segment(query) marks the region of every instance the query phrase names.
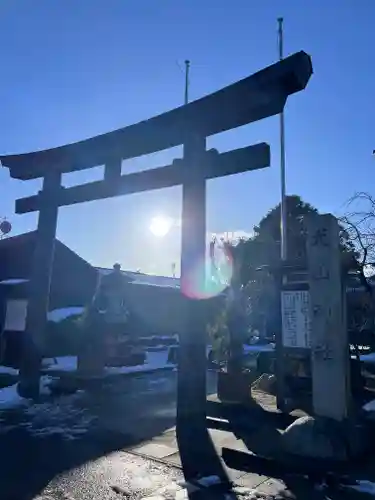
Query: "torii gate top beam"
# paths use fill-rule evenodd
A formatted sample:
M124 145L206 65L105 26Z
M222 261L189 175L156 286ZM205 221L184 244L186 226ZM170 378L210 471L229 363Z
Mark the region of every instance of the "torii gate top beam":
M2 166L9 168L11 177L24 180L41 177L50 172L70 172L89 168L107 163L114 159L127 159L174 147L184 143L187 133L193 132L203 137L209 136L259 120L280 113L283 109L288 96L304 89L312 73L311 57L302 51L290 56L244 79L205 97L142 122L79 142L51 149L23 154L0 156Z

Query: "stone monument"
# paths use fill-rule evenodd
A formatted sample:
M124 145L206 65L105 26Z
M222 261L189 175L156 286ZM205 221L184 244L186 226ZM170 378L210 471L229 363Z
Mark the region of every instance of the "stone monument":
M348 460L363 450L363 430L354 411L352 411L350 387L350 358L346 322L344 293L341 281L341 254L338 222L332 214L318 215L310 215L307 221L307 258L309 291L308 296L311 331L312 400L313 414L299 419L286 429L282 439L285 451L298 455L315 458L333 460Z
M101 375L106 364L107 350L106 336L110 334L113 335L124 333L125 326L128 318L129 312L126 306L126 287L129 280L121 272L121 267L118 263L113 266L113 271L106 275L100 277L97 290L89 307L87 313L84 323L84 337L81 348L78 363L79 376L84 377L92 377Z

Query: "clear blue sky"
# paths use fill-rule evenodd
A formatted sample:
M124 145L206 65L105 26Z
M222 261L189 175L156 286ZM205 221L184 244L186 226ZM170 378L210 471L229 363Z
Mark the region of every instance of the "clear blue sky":
M374 66L375 28L375 3L371 0L287 0L275 2L271 0L87 0L1 0L0 58L1 62L0 95L0 150L2 154L37 150L69 143L131 124L182 104L184 79L179 66L188 57L191 61L191 99L198 98L246 76L274 62L277 57L276 17L285 16L285 54L303 49L313 57L314 75L305 91L290 98L286 110L287 190L300 195L323 211L340 212L345 201L357 190L367 190L374 194L375 160L370 154L375 147L375 77ZM180 188L60 209L58 237L90 262L107 267L120 260L124 268L169 275L171 262L179 260L179 231L175 229L164 239L155 239L147 228L153 215L162 214L178 219L180 215ZM209 144L223 151L261 141L269 142L272 150L272 167L266 170L209 182L208 231L248 231L279 199L279 167L278 118L274 118L211 139ZM0 169L0 214L12 220L15 234L34 229L37 223L34 215L14 216L14 199L37 192L39 181L26 182L10 180L7 170ZM124 164L123 170L134 171L167 163L179 150ZM98 179L102 172L100 168L95 171L64 176L65 185Z

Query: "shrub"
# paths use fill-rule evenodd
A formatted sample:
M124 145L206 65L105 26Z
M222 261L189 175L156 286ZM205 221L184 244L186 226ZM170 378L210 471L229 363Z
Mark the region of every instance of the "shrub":
M207 332L212 345L213 356L215 360L220 362L228 360L229 346L229 339L228 318L228 314L227 310L223 308L221 311L219 311L216 317L213 321L208 324L207 328Z
M47 327L45 347L45 357L54 357L72 355L78 355L79 346L82 338L83 332L80 321L81 315L74 315L76 316L71 316L59 322L48 322Z

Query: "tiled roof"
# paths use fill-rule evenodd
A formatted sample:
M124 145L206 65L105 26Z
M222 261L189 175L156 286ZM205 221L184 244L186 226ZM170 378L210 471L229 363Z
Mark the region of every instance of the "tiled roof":
M137 284L144 285L175 288L180 288L180 279L171 277L152 275L150 275L138 272L125 270L121 271L124 275L131 279L133 284ZM112 272L112 269L104 268L97 267L96 269L102 274L104 275Z

